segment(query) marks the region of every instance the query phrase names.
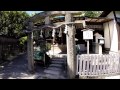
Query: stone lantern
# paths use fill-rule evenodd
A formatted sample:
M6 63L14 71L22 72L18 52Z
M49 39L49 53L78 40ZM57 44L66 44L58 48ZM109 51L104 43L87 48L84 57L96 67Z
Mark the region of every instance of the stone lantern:
M102 46L104 43L104 38L102 37L103 36L98 33L97 33L94 35L96 40L95 43L95 53L100 54L102 54Z

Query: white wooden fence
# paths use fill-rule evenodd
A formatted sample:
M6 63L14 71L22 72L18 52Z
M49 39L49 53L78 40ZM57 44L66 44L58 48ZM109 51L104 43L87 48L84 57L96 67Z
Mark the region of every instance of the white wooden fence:
M107 75L116 74L120 73L120 55L118 54L108 54L106 55L92 54L87 55L89 54L84 54L82 55L77 55L77 69L76 74L80 76L98 76Z

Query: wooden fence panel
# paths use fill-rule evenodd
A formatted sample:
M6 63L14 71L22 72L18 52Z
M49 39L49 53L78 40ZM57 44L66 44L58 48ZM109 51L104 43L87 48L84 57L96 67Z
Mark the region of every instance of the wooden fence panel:
M94 76L98 75L96 76L103 75L107 75L120 73L120 55L118 54L108 54L106 55L92 54L87 55L89 54L84 54L82 55L78 55L77 58L77 68L76 72L81 76Z
M81 56L77 55L77 59L78 59L76 63L77 63L76 66L76 75L80 74L79 73L78 70L79 72L79 57Z
M85 71L86 61L86 56L81 57L83 58L83 75L85 75Z
M82 75L82 56L80 56L79 61L79 75Z
M89 71L90 59L91 58L87 57L87 64L86 71L87 69L86 73L87 71L86 75L89 75Z
M90 66L90 75L92 75L92 67L93 61L91 60L93 60L90 56L90 63L91 61Z

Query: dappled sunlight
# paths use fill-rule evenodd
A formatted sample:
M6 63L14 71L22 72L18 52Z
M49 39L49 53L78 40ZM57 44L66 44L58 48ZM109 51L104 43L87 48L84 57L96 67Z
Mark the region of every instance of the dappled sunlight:
M0 79L33 79L41 74L42 74L44 69L42 67L38 66L36 66L36 73L34 74L30 74L28 70L26 56L26 54L24 54L20 55L20 56L16 58L12 61L11 62L1 66L3 68L0 68Z

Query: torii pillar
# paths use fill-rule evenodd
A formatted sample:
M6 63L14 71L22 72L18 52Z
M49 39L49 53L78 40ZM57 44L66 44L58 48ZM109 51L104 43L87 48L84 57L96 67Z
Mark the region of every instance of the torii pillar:
M30 73L34 73L34 66L33 53L33 31L32 30L34 26L33 22L29 22L29 29L30 33L29 31L28 36L27 49L27 53L28 65L28 69Z
M72 14L68 11L66 11L65 20L65 22L68 23L67 25L66 23L67 32L66 36L67 38L67 70L69 78L71 79L75 78L76 72L76 56L75 41L75 30L73 24L69 24L70 21L71 23L72 21Z

